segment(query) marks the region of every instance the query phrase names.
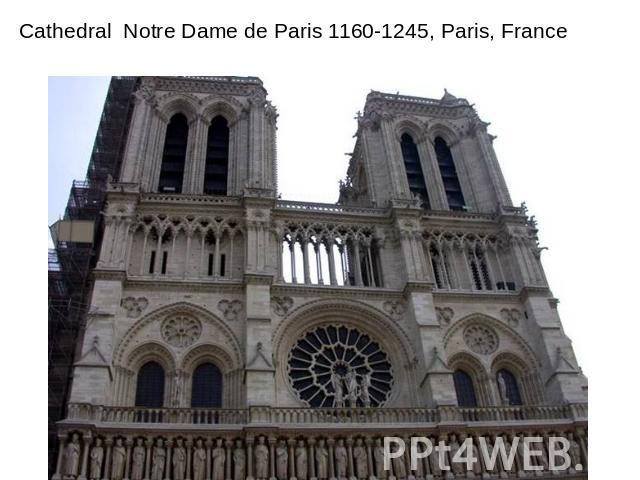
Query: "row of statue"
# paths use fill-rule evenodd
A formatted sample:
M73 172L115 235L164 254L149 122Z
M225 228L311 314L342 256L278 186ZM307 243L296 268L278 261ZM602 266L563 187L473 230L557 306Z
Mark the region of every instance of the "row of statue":
M178 437L172 443L160 438L154 440L137 438L126 447L123 438L118 437L106 448L102 438L97 437L90 448L86 468L81 468L81 448L78 434L74 433L64 448L63 465L59 465L58 478L65 480L80 478L96 480L245 480L249 478L256 480L332 480L407 479L411 477L421 479L442 476L442 466L434 453L418 462L415 471L411 471L408 452L391 460L390 470L384 470L384 451L382 438L330 439L268 439L260 435L255 441L245 443L240 438L234 441L217 438L214 443L199 438L192 443ZM467 475L466 464L449 460L467 439L466 433L432 439L434 445L443 440L450 448L450 456L445 461L454 475ZM524 442L518 442L514 464L508 469L498 461L492 470L484 469L480 459L473 464L471 470L474 474L491 473L517 473L523 470ZM572 434L568 433L569 452L572 468L582 464L583 457L580 446ZM550 470L545 455L536 458L536 462L544 470ZM505 446L509 452L514 435L502 435ZM489 457L497 436L491 434L487 439ZM473 457L480 458L476 438L472 443ZM545 451L542 442L530 448ZM396 445L391 451L398 452Z

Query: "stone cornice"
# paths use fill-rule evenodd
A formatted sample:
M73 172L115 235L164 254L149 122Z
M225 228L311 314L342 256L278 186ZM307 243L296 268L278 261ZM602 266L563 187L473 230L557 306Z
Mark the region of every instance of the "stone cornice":
M455 303L493 303L497 302L519 304L521 303L519 292L509 291L504 291L500 292L496 291L487 292L467 291L447 291L433 290L434 301L439 304L448 302Z
M272 285L273 281L273 274L249 273L245 273L244 278L244 284L249 285Z
M94 280L106 280L125 281L126 277L126 273L124 270L116 269L111 269L97 268L93 270L92 275Z
M545 286L525 286L520 290L519 294L522 301L524 301L532 297L543 297L553 298L553 294L549 288Z
M304 296L315 295L320 297L361 299L365 298L370 299L401 299L404 295L403 291L385 288L352 287L348 286L313 285L295 284L286 284L280 283L273 285L271 292L275 294L304 295Z
M130 290L141 289L147 291L177 291L200 292L217 292L224 293L229 292L242 293L243 287L243 283L239 280L221 281L219 280L215 281L200 279L195 279L147 278L127 276L123 289Z

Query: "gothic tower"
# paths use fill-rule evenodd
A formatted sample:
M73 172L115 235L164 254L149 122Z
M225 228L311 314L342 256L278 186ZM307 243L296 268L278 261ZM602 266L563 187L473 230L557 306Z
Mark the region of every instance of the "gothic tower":
M381 436L425 435L445 441L453 448L469 436L476 447L481 437L513 440L534 433L546 438L560 433L571 438L571 473L578 476L586 467L586 381L563 329L540 260L536 226L523 206L513 206L486 126L469 103L448 93L440 100L370 92L359 120L355 146L337 205L278 200L275 137L277 115L260 80L254 77L141 77L138 83L119 172L107 186L103 211L104 232L95 268L86 326L75 364L67 418L58 423L61 447L54 478L279 479L387 478L376 453ZM394 464L396 479L440 478L442 473L430 456L413 472ZM471 472L486 479L524 474L522 458L512 469L477 462Z

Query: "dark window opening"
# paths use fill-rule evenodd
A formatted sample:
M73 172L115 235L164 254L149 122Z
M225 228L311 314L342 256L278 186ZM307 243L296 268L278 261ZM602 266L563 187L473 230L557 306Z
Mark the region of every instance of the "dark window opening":
M430 208L429 198L424 176L421 165L417 147L411 136L405 133L401 138L401 148L409 187L412 194L417 194L421 199L421 207L426 209Z
M227 120L221 116L217 116L212 121L208 131L205 171L204 188L204 193L212 195L227 195L228 164L229 144L229 130Z
M191 406L194 408L219 408L222 404L222 374L217 366L211 363L203 363L196 368L193 374L192 383L192 389Z
M498 382L499 387L501 383L500 378L504 381L504 386L508 400L509 405L521 405L523 404L517 380L514 374L510 371L506 369L502 369L497 372Z
M165 373L163 368L157 363L152 361L145 364L139 369L137 380L135 406L158 408L163 406L164 398Z
M470 375L461 370L456 370L453 375L455 388L458 404L460 407L477 407L478 404L472 379Z
M149 273L152 274L154 273L156 256L156 251L154 250L152 250L150 256Z
M161 192L169 192L182 193L183 179L187 149L188 133L189 128L187 118L182 114L176 114L171 119L167 127L158 190Z
M506 282L506 286L504 282L500 281L496 283L496 286L498 290L506 290L515 291L515 283L513 282Z
M212 276L213 274L213 264L214 256L213 254L209 254L208 259L208 276Z
M168 252L164 250L162 258L161 272L162 274L166 274L167 270L168 254Z
M450 210L465 210L465 203L455 166L450 148L444 140L440 137L436 137L434 141L434 147L440 172L447 198Z
M225 276L226 258L225 254L221 254L220 259L220 269L219 273L221 277L224 277Z

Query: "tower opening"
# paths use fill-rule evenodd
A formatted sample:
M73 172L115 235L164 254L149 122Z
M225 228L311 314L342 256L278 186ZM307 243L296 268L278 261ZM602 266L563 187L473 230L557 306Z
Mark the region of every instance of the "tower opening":
M466 206L453 159L451 151L445 140L440 137L436 137L434 141L434 147L442 180L450 210L464 210Z
M227 195L228 166L229 146L229 130L227 120L221 116L216 116L212 121L208 131L204 185L203 193L213 195Z
M167 128L163 153L159 184L157 189L161 192L167 192L182 193L183 181L189 128L187 119L183 114L177 113L171 118Z
M411 135L404 133L401 138L401 147L409 188L412 194L420 196L421 202L421 207L426 209L430 208L428 193L417 147Z

